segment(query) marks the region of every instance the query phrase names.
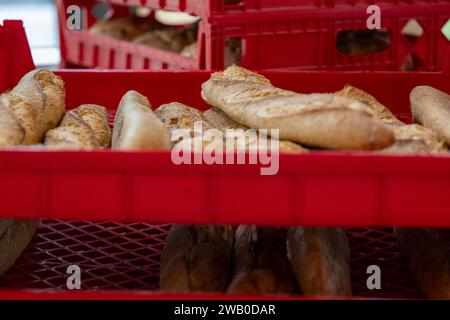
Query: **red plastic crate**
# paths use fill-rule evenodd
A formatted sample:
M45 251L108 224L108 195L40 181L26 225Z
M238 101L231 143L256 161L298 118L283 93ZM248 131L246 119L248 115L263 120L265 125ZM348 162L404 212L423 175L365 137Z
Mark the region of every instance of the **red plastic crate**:
M4 215L24 217L43 217L47 218L188 223L251 223L289 225L366 226L433 226L450 227L450 156L415 156L383 155L360 152L312 152L300 155L281 154L279 174L272 176L260 176L260 165L173 165L169 152L115 152L106 150L89 152L2 150L0 154L0 195L0 212ZM180 101L200 109L207 107L200 97L200 85L209 78L209 72L130 72L108 71L69 71L58 71L66 83L68 108L72 108L82 103L96 103L114 110L123 94L130 89L138 90L149 98L154 107L173 101ZM388 106L397 114L409 117L409 92L416 85L428 84L448 92L450 79L447 73L418 73L272 72L265 73L276 85L301 92L328 92L338 90L348 83L366 90Z
M31 55L22 21L16 20L5 20L0 26L0 93L12 86L28 71L35 68Z
M83 221L42 220L33 241L14 266L0 280L0 299L14 299L17 295L21 298L71 298L84 299L119 298L150 299L175 298L179 295L159 292L159 258L169 225L152 225L139 223L127 224L116 222L103 222L95 223ZM347 230L352 252L352 261L351 266L353 290L355 297L375 298L424 298L415 286L399 250L391 229L373 229L359 228ZM82 273L82 291L76 293L67 291L67 267L74 264L80 266ZM368 266L376 264L383 270L382 289L373 291L367 289L366 285L367 275L366 270ZM231 295L209 294L180 295L180 297L190 299L197 298L206 299L210 298L229 299L238 297ZM306 298L301 296L291 296L286 298ZM35 292L40 289L40 294Z
M223 69L225 40L229 38L240 38L242 42L242 65L252 69L272 69L285 68L327 70L398 70L409 56L416 61L418 70L435 71L442 69L450 42L440 30L450 19L450 2L442 0L416 1L389 0L376 2L381 7L382 19L382 29L390 34L391 44L385 51L359 56L355 56L339 53L336 47L336 40L340 32L351 30L365 30L368 16L366 12L367 1L344 0L340 1L246 0L237 5L224 5L224 1L155 0L151 1L108 1L114 5L131 6L139 3L154 9L160 8L184 11L202 16L198 33L199 59L186 58L181 55L127 42L91 35L85 31L73 31L66 28L66 7L75 3L67 0L57 0L60 29L63 64L112 69L207 69ZM401 34L402 28L412 19L416 19L425 31L422 37L413 40ZM86 8L88 27L95 21L89 13L96 1L88 0L78 0L79 5Z

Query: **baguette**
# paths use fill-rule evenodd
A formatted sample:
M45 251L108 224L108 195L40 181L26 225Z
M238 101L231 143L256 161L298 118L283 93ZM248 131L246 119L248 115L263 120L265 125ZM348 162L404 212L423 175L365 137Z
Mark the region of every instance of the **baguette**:
M11 109L4 106L0 99L0 147L6 147L10 146L19 145L23 142L25 138L26 132L24 128L15 114Z
M370 107L379 119L389 124L396 126L398 126L406 124L401 121L386 107L371 95L366 92L362 90L347 84L344 88L336 93L336 95L354 100L367 105Z
M46 134L45 145L47 147L62 149L86 149L86 150L108 146L110 144L111 134L108 122L106 108L96 105L82 105L67 112L59 127L51 130Z
M234 120L254 129L279 129L279 138L314 147L333 149L382 149L394 143L394 133L379 120L369 106L351 99L332 94L300 94L274 87L269 80L262 76L237 66L228 67L224 72L214 73L209 80L202 85L202 97L209 104L220 109Z
M115 118L112 139L112 149L137 150L165 150L170 149L170 139L168 131L152 110L149 102L147 98L135 91L129 91L123 97L120 102Z
M406 259L414 279L424 294L431 299L450 299L450 234L448 230L416 229L396 228L395 233L397 237L400 248Z
M45 69L37 69L26 74L12 91L17 98L21 98L28 103L37 109L40 114L40 126L41 128L38 140L31 143L36 143L42 140L48 130L52 129L58 125L65 112L65 90L63 80L52 72Z
M166 291L188 292L195 291L224 291L229 282L233 241L233 228L226 226L205 226L183 225L174 225L171 229L167 238L161 255L160 266L160 289Z
M4 146L11 145L32 145L40 142L48 130L56 126L59 122L65 111L65 94L64 83L61 78L52 73L51 71L43 69L39 69L30 72L23 77L12 91L4 93L0 96L0 105L2 116L0 145Z
M419 86L412 89L410 96L411 110L414 121L434 131L440 139L442 139L446 144L450 145L450 95L429 86Z
M306 295L331 296L352 296L350 269L350 250L347 237L345 233L342 229L310 228L303 228L299 227L289 229L287 244L288 255L292 269L302 292Z
M215 108L211 108L203 113L206 119L211 126L218 129L224 133L229 129L236 130L247 130L249 127L244 126L229 118L221 111ZM299 145L289 141L281 140L279 143L279 148L281 152L292 153L303 153L308 151L306 149ZM249 149L253 148L257 146L258 140L253 141L248 141L250 142L244 146ZM270 138L269 137L267 142L269 146L271 143Z
M0 277L16 262L31 240L37 228L37 221L33 220L24 220L2 219L0 221Z
M417 124L398 126L393 128L395 134L396 142L391 146L380 151L384 153L412 153L416 154L421 153L438 153L447 151L445 144L430 130Z
M232 280L227 292L234 294L293 294L296 290L295 281L287 259L286 244L287 230L282 228L257 228L254 226L248 226L240 225L235 234L235 240L233 260L233 275Z

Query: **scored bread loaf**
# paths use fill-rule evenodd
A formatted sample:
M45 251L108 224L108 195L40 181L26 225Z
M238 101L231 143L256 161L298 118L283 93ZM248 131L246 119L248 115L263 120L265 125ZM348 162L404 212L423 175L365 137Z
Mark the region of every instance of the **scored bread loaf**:
M65 111L65 92L63 80L48 70L44 69L38 69L27 73L11 91L4 93L0 96L0 112L2 113L1 128L2 132L0 137L1 145L28 145L40 143L46 132L56 126L60 121Z
M32 238L37 228L37 221L33 220L0 219L0 276L2 276L17 260L28 245Z
M302 292L306 295L331 296L352 296L350 269L350 250L348 240L344 230L337 228L308 228L296 227L289 230L287 244L288 255L292 269Z
M226 116L227 115L220 110L215 108L212 108L207 110L203 113L206 119L211 126L220 130L225 133L227 129L238 130L246 130L250 128L240 124ZM279 140L279 150L282 152L300 153L307 152L307 150L301 146L292 142L283 140ZM244 146L249 149L254 148L258 145L258 139L249 142ZM267 136L267 144L270 145L271 143L271 138Z
M106 147L110 145L111 137L111 131L109 127L107 111L103 106L92 105L82 105L72 110L68 111L62 121L60 126L47 132L45 139L45 146L48 147L62 149L91 149L95 148Z
M169 132L152 110L150 103L146 97L135 91L128 91L121 100L115 116L112 140L112 149L137 150L166 150L171 148Z
M231 282L227 290L228 293L237 294L291 294L296 292L295 281L287 258L286 243L287 230L283 228L261 228L254 226L241 225L236 229L233 259L233 273Z
M414 279L426 297L433 299L450 299L450 231L446 230L395 228L395 232L401 251L405 257Z
M411 110L414 121L434 131L446 144L450 145L450 95L443 92L432 87L426 86L419 86L412 89L410 96Z
M378 118L389 124L396 125L404 125L404 123L395 116L387 107L382 104L370 94L362 90L347 84L344 88L336 93L336 95L352 99L365 104L369 106L374 112Z
M21 144L24 140L26 133L24 128L21 124L18 118L15 114L11 109L4 106L0 100L0 147L4 147L13 146Z
M384 153L435 153L444 152L448 150L443 142L438 138L434 132L418 124L411 124L409 125L397 126L393 128L396 140L394 144L380 151Z
M296 142L309 146L333 149L382 149L394 143L394 133L379 120L369 106L351 99L333 94L300 94L274 87L269 80L262 76L240 67L233 66L228 68L223 72L214 73L209 80L202 85L202 97L209 104L220 109L234 120L254 129L279 129L279 138Z
M434 153L446 151L447 149L442 141L430 130L418 124L413 124L407 125L394 116L394 115L389 109L368 93L360 89L351 86L351 85L347 85L341 90L335 94L343 96L366 104L372 108L378 118L391 127L394 133L395 139L395 143L386 148L379 151L383 153Z
M174 225L169 232L162 251L160 263L160 290L167 291L187 292L192 291L224 291L229 282L231 264L233 240L234 236L232 227L226 226L206 226L184 225Z

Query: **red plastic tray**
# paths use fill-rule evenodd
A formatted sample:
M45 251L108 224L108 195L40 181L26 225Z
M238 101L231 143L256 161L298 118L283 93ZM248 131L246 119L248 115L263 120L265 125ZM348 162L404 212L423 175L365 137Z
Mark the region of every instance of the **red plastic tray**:
M417 156L381 155L359 152L315 152L299 155L281 154L279 174L272 176L260 176L260 165L173 165L169 152L123 152L103 151L83 152L2 150L0 154L0 214L5 216L124 221L143 221L167 223L249 223L285 225L370 226L388 226L392 225L450 227L450 156ZM149 98L154 107L173 101L180 101L200 109L208 108L200 97L200 85L209 78L209 72L130 72L108 71L68 71L58 71L66 82L68 107L72 108L82 103L96 103L114 110L123 94L130 89L138 90ZM450 79L448 69L446 73L424 73L292 72L265 72L275 85L301 92L328 92L338 90L348 83L366 90L388 106L397 114L407 118L409 114L409 93L414 86L428 84L449 93Z
M119 298L150 299L173 298L229 299L238 297L217 294L181 295L159 292L159 256L170 225L126 224L115 222L103 222L44 220L40 225L35 237L31 244L14 266L0 279L0 299L27 298L69 298L84 299ZM352 261L351 266L353 290L355 297L376 298L424 298L413 282L390 229L373 229L359 228L347 230L352 250ZM78 265L82 272L82 292L70 293L66 286L67 276L67 267L74 264ZM382 290L368 290L366 285L367 275L366 270L369 265L377 265L383 270ZM291 296L286 298L306 298L301 296Z
M199 59L184 58L180 55L127 42L92 35L85 31L71 31L66 28L66 7L75 3L86 8L88 27L95 21L89 13L96 1L84 0L73 1L57 0L60 29L63 66L97 67L111 69L188 69L207 70L223 68L225 40L229 38L241 38L243 47L241 65L253 69L271 69L286 68L328 70L399 70L408 57L416 60L418 70L431 71L441 70L443 65L450 42L440 31L450 18L450 2L442 0L424 1L405 1L393 0L377 2L382 11L382 29L389 32L392 44L384 51L361 56L354 56L339 53L336 47L336 40L340 32L352 30L367 30L366 26L368 1L340 1L246 0L237 5L224 5L224 1L150 0L145 2L117 0L110 2L116 5L128 6L140 3L154 9L161 8L185 11L197 14L204 18L200 23L198 39L199 47ZM416 19L425 31L420 38L413 40L401 34L402 28L412 19Z

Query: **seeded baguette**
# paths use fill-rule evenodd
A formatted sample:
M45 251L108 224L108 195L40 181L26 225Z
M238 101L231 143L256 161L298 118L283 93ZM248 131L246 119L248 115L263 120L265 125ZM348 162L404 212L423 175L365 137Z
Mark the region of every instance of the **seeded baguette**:
M226 226L206 226L184 225L174 225L169 232L162 251L160 263L160 289L164 291L190 292L203 291L224 291L229 282L233 241L234 236L232 227Z
M450 145L450 95L447 94L432 87L426 86L419 86L412 89L410 96L411 110L414 121L430 129L436 133L439 138L443 140L446 144Z
M397 237L400 248L406 259L414 279L424 294L431 299L450 299L450 232L446 230L395 228L395 233Z
M350 99L333 94L300 94L274 87L269 80L262 76L237 66L228 67L224 72L213 73L209 80L202 85L202 97L208 103L226 113L228 117L251 128L258 129L279 129L279 139L288 140L309 146L332 149L382 149L394 143L394 133L377 118L371 108L364 104Z
M135 91L129 91L123 97L120 102L115 118L112 139L112 149L135 150L166 150L171 148L169 132L152 110L150 103L146 97Z
M287 230L283 228L258 228L255 226L250 226L240 225L236 231L233 260L233 273L232 280L226 292L234 294L291 294L297 291L294 278L287 258L286 243Z
M293 271L301 290L305 295L320 296L352 296L350 269L350 250L347 237L344 231L338 228L307 228L297 227L289 229L287 244L288 256Z

